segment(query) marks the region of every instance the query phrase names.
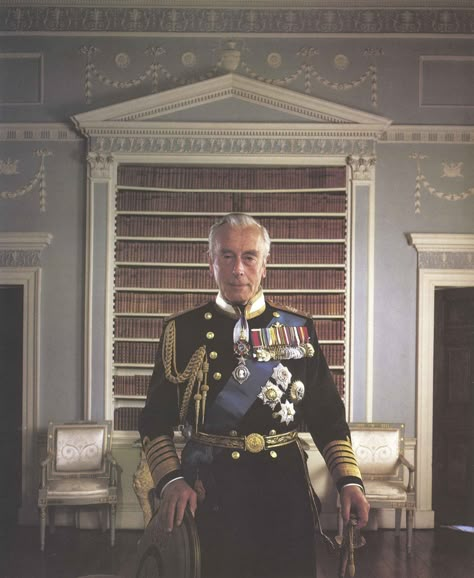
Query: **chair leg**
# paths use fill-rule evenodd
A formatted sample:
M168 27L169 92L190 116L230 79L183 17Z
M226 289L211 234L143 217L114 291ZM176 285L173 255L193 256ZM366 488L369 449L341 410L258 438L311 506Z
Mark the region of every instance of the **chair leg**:
M407 509L406 514L407 537L407 553L411 553L412 548L413 526L414 513L412 509Z
M401 520L402 511L400 508L396 508L398 509L395 509L395 534L397 537L400 536Z
M45 541L46 519L47 514L46 510L46 507L41 507L40 510L40 547L41 551L44 551L45 545Z
M110 538L111 542L111 546L115 546L115 536L116 514L116 504L112 503L111 505L110 503L110 531L111 535Z

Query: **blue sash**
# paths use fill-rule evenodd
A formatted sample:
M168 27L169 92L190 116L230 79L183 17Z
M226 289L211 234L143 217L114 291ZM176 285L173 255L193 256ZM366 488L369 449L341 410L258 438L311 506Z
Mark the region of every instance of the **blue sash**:
M252 359L246 359L246 365L250 372L249 378L241 384L236 381L232 375L224 387L217 396L211 407L207 410L206 415L205 431L208 433L226 433L235 428L238 423L255 401L258 394L267 381L271 376L274 368L280 362L259 362Z

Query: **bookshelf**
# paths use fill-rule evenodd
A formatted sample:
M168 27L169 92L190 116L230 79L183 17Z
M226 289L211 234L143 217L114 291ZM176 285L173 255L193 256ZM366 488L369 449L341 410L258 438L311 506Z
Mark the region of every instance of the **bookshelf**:
M135 431L139 412L144 402L164 321L168 315L204 303L216 295L215 285L207 274L207 237L210 225L223 214L233 211L249 212L268 228L272 240L271 257L264 286L267 297L278 303L291 306L312 316L321 345L340 393L344 398L346 383L347 317L349 300L347 278L349 204L347 196L345 167L291 167L287 168L207 167L175 167L140 165L119 165L115 203L114 276L113 408L115 430Z

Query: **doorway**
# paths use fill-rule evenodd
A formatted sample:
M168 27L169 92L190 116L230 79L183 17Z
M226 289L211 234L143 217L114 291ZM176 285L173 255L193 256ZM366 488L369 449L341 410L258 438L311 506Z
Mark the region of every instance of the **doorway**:
M11 527L16 524L18 511L21 505L22 493L22 411L23 377L23 315L24 289L23 285L0 285L0 442L0 462L2 469L2 474L0 478L0 541Z
M435 292L434 366L433 395L433 508L435 512L435 524L474 525L474 481L472 475L474 451L473 387L474 381L474 287L462 288L437 288Z

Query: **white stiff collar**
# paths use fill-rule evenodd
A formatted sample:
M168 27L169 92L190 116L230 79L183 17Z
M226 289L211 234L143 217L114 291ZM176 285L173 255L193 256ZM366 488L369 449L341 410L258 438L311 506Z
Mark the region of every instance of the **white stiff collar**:
M263 290L260 288L256 295L245 305L244 313L246 319L251 319L263 313L266 307ZM224 312L232 317L237 318L241 317L241 311L238 306L230 303L225 300L220 291L216 299L216 306Z

